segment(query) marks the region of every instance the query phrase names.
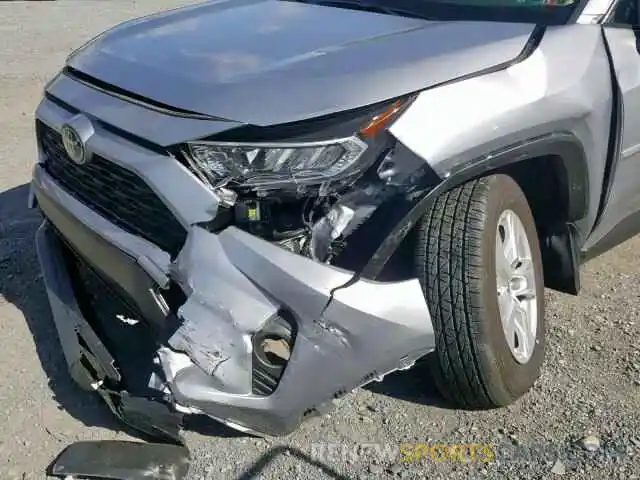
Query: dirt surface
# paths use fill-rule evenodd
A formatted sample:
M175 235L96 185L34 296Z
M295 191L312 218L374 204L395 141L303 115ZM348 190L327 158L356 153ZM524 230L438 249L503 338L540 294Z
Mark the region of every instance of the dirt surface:
M413 371L390 377L384 382L348 395L329 417L314 420L289 438L269 441L240 436L210 421L185 434L194 457L191 479L247 477L256 473L265 478L367 478L371 477L454 478L640 478L640 237L635 238L584 267L582 296L577 298L548 292L549 352L541 379L531 393L509 408L487 412L460 412L441 406L426 374ZM31 239L40 219L26 209L29 175L34 156L33 115L45 82L56 72L72 49L108 26L131 17L189 2L176 0L116 1L64 1L52 2L0 2L0 347L0 479L44 479L44 468L66 444L83 439L130 439L95 396L79 391L69 378L54 330ZM404 450L423 457L421 461L403 462L398 449L405 442ZM599 443L590 451L584 445L583 438L591 433ZM460 444L476 444L473 462L470 448L462 452Z

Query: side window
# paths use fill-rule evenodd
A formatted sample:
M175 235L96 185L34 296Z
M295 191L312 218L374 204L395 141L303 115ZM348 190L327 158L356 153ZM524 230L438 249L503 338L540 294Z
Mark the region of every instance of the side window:
M618 0L611 10L606 23L616 25L639 26L638 11L638 0Z

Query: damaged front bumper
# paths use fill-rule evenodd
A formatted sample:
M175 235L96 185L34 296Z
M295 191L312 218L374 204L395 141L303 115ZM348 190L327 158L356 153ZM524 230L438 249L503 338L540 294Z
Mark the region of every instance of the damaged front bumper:
M215 214L215 199L176 161L147 152L106 131L97 131L87 146L94 151L136 173L159 194L187 230L186 242L174 258L156 245L113 224L68 193L39 162L33 169L32 198L46 218L37 234L37 248L54 319L71 375L83 388L97 390L116 414L129 424L152 435L178 439L176 425L181 413L203 413L236 429L262 435L283 435L294 431L304 419L326 411L334 399L395 370L407 368L434 348L435 340L429 313L418 279L385 283L361 279L351 272L301 256L232 226L213 234L202 225ZM114 289L134 313L116 312L111 320L125 330L147 323L154 346L145 380L149 390L136 396L127 390L126 367L113 351L130 341L109 339L109 326L90 320L80 280L68 260L69 253ZM57 130L72 114L45 100L38 110L39 120ZM258 339L276 342L286 335L285 352L278 355L256 355ZM163 407L149 410L149 401Z

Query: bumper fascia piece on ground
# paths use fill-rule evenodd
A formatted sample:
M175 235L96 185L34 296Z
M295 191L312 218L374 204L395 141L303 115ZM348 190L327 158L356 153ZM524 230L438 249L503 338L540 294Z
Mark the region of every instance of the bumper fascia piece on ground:
M186 478L190 463L190 456L188 450L183 446L120 441L89 441L75 443L67 447L49 467L49 475L62 478L97 478L117 480L181 480Z

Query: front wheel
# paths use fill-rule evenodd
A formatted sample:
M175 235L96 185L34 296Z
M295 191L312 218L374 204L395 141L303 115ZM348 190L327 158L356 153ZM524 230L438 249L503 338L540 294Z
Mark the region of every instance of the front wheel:
M493 408L508 405L528 391L539 377L545 349L544 290L541 255L535 223L525 196L516 182L508 175L499 174L473 180L444 194L435 201L418 226L415 259L418 276L430 309L436 337L436 351L430 362L438 388L447 399L464 408Z

